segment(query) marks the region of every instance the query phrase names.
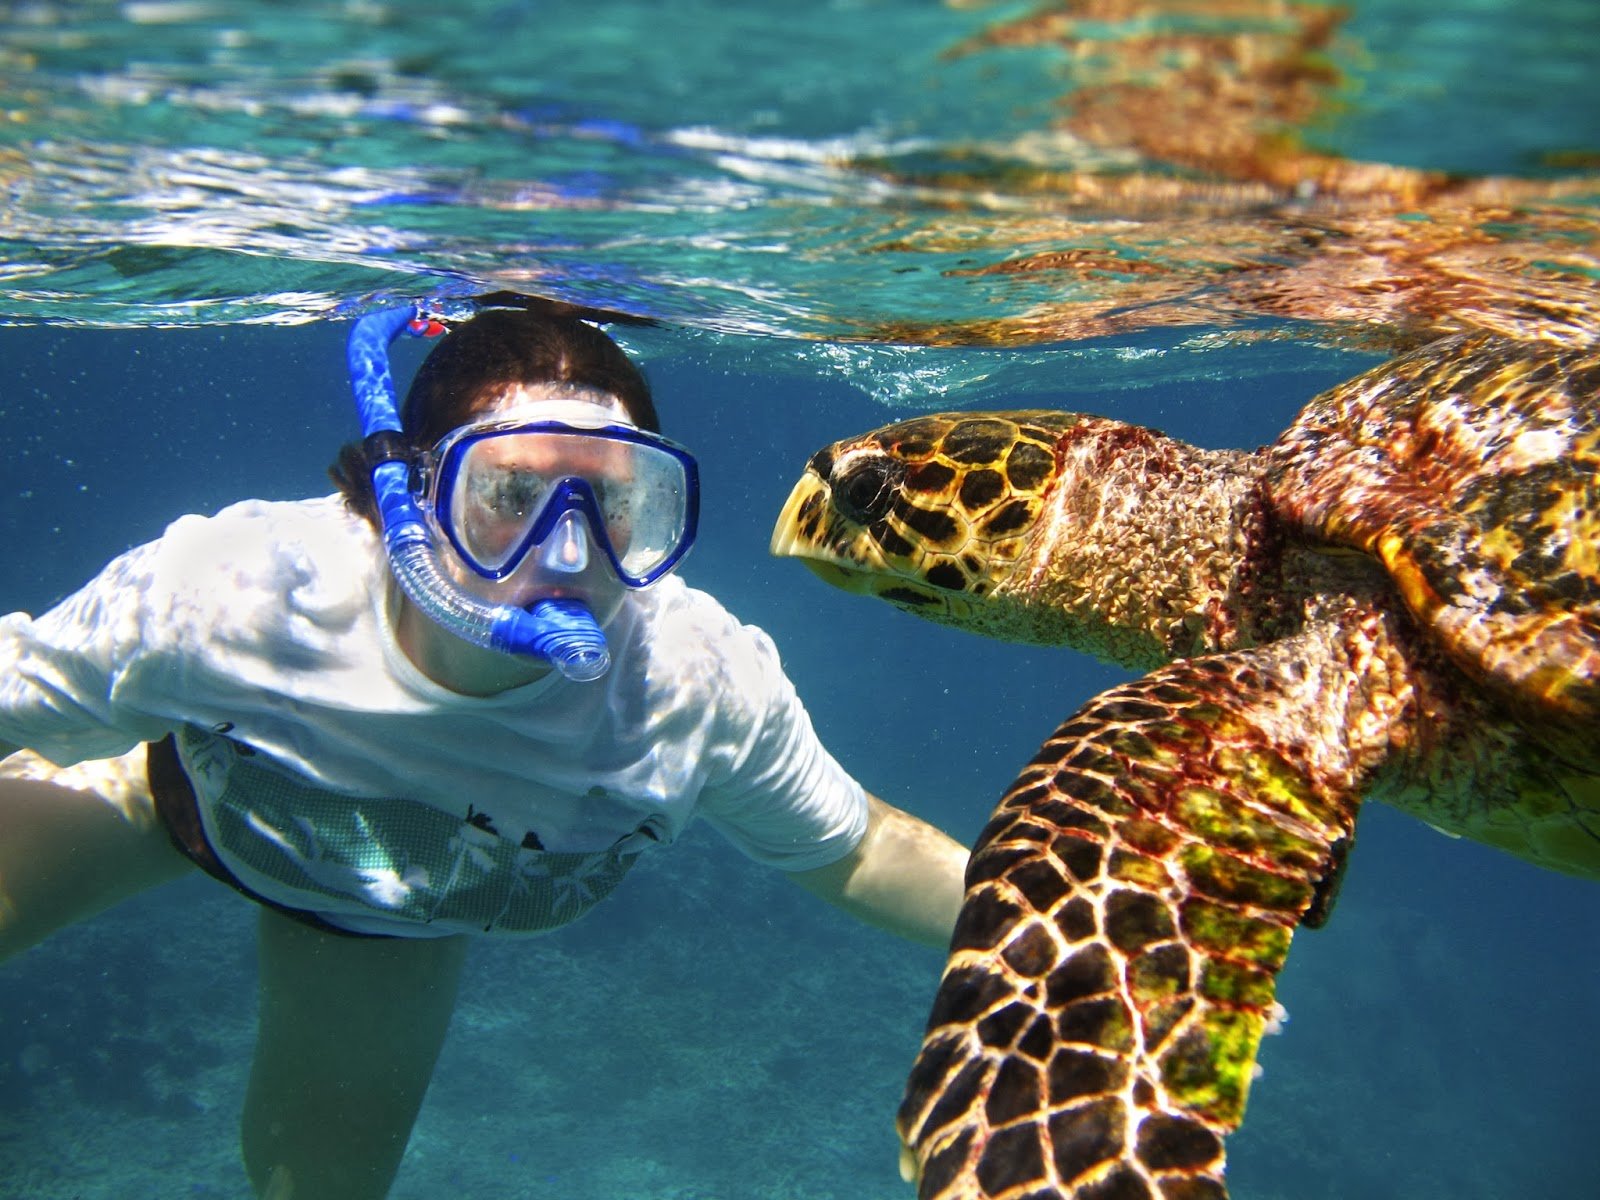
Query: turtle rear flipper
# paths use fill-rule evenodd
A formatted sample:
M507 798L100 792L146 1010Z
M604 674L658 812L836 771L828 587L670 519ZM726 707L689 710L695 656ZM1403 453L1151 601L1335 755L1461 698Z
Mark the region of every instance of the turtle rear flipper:
M922 1200L1110 1196L1173 1200L1222 1200L1223 1138L1242 1118L1260 1038L1277 1013L1273 989L1296 925L1315 916L1354 833L1359 770L1345 734L1352 698L1363 694L1346 631L1323 629L1270 647L1179 662L1103 694L1060 727L1004 797L973 855L950 958L900 1112L900 1132L916 1161ZM1369 713L1362 726L1381 738L1381 718Z

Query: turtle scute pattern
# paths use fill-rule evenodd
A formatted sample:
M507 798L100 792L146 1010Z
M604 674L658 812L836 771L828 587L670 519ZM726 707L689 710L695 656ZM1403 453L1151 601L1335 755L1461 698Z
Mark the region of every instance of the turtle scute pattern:
M1584 765L1600 766L1600 747L1591 735L1600 714L1600 347L1507 347L1488 336L1449 338L1320 396L1309 405L1274 449L1270 482L1281 516L1310 538L1348 545L1381 559L1412 613L1463 670L1533 724L1551 724Z

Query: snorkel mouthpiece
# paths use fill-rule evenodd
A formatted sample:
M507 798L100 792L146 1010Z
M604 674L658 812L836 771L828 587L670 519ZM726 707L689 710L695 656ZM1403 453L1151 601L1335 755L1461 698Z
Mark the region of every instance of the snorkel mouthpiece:
M377 448L380 460L372 469L373 492L382 520L385 549L390 568L405 594L424 614L456 636L485 648L546 659L568 679L581 682L597 679L609 669L609 653L605 637L587 606L575 598L541 599L525 609L488 603L458 587L443 570L438 547L410 490L410 465L389 445L402 430L389 360L389 344L403 332L426 337L442 329L413 306L371 313L357 320L347 340L347 365L364 437Z
M527 621L530 627L528 636L531 652L549 659L567 678L582 682L598 679L609 668L609 654L604 637L587 606L578 600L569 598L547 598L536 601L528 610L513 610L521 620Z

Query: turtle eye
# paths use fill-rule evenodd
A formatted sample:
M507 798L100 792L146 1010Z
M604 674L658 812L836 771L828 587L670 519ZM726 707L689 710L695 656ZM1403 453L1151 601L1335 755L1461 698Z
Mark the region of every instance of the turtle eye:
M844 516L860 524L867 524L881 520L887 515L895 492L904 476L905 468L899 460L874 456L858 458L844 465L831 481L832 494L836 505Z

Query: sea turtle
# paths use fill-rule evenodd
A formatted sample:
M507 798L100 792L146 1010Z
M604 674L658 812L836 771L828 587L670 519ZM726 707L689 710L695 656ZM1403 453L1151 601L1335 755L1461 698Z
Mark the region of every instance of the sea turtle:
M919 416L825 448L812 458L776 524L773 552L800 557L825 580L938 621L1012 640L1068 644L1149 673L1093 698L1055 731L1009 789L975 845L951 952L898 1118L922 1200L1214 1200L1225 1197L1223 1136L1240 1123L1260 1038L1275 1016L1274 984L1296 926L1326 919L1363 800L1378 797L1435 825L1561 871L1600 878L1600 351L1477 337L1447 337L1316 396L1274 445L1253 451L1199 449L1129 423L1047 410Z

